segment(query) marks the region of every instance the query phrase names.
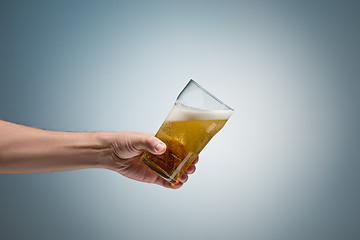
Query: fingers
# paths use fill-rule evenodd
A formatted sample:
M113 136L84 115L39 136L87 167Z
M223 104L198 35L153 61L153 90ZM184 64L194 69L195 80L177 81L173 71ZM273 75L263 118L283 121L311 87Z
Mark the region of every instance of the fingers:
M153 183L162 186L166 188L177 189L178 189L183 186L184 183L186 183L189 177L188 175L193 174L196 170L195 164L197 164L199 160L199 157L197 156L192 163L185 172L185 173L181 175L177 182L174 184L172 184L166 180L159 176L155 179ZM158 146L155 144L163 144L160 140L153 136L147 136L146 140L139 141L139 145L137 146L143 147L150 152L154 153L155 154L161 154L159 150L158 151L154 150L154 146ZM161 150L164 152L166 149L166 145L164 143L165 147L165 149Z
M177 189L183 186L184 183L186 183L189 177L188 175L193 174L196 170L196 166L194 165L198 162L199 158L197 157L194 161L189 167L183 175L181 175L177 182L174 184L170 184L168 181L164 180L164 184L163 186L168 188ZM162 185L161 183L160 185Z
M193 162L192 164L197 164L199 160L199 156L197 156Z
M180 175L179 182L184 183L188 180L188 175L189 174L185 173L181 176Z
M175 189L176 189L180 188L183 184L184 183L180 182L179 181L174 184L172 184L166 180L162 178L159 175L154 183L166 188Z
M190 165L188 169L186 171L187 174L193 174L195 172L196 168L197 167L193 164L191 165Z
M197 163L199 158L198 159L198 155L195 160L193 162L188 168L184 174L179 177L181 178L179 178L177 183L172 185L174 186L172 187L176 187L178 188L177 184L181 183L180 188L188 179L188 175L193 174L195 172L196 168L195 164Z
M185 174L181 175L177 182L174 184L170 184L170 188L174 189L178 189L183 186L183 185L188 179L188 175L187 173L183 173Z
M132 143L131 143L136 150L141 151L146 150L153 154L157 154L156 155L164 153L166 149L166 145L160 140L154 136L149 134L139 134L132 139Z
M199 160L199 159L198 155L193 162L188 168L186 171L187 174L193 174L195 172L196 168L195 164L197 164Z
M178 181L177 183L173 184L172 183L170 188L174 189L178 189L182 187L183 185L183 183Z
M154 183L159 185L165 187L165 188L178 189L183 186L183 185L188 179L188 174L186 173L184 173L178 180L175 184L173 184L164 179L159 176L157 178L154 182Z

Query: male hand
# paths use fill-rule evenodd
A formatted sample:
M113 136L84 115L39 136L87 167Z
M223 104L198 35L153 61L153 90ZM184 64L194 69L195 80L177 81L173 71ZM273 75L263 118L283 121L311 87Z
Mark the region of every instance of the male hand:
M198 161L198 156L193 163L179 179L177 183L172 184L158 175L140 160L144 151L146 150L153 154L158 155L164 153L166 149L166 145L152 134L132 132L119 132L111 137L112 141L111 145L112 147L112 156L109 170L110 169L119 173L131 179L143 182L157 184L164 187L176 189L181 187L188 179L188 174L194 173L196 168L195 165Z

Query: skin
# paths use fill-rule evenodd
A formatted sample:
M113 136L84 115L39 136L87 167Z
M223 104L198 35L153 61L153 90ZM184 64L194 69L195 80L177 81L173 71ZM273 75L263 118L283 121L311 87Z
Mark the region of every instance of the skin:
M108 169L119 173L124 176L137 181L155 184L168 188L177 189L181 187L188 179L188 175L194 173L196 168L197 157L193 163L175 184L171 184L159 176L140 160L142 153L146 150L157 155L164 153L166 149L166 145L153 135L148 133L128 132L65 132L44 130L12 123L0 120L0 173L34 173L64 171L91 168L99 168Z

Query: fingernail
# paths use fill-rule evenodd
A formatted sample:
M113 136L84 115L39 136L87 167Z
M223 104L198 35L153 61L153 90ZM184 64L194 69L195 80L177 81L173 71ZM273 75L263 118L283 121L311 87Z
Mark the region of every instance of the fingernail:
M162 151L166 148L165 144L161 142L162 143L158 143L155 148L156 151L158 152Z

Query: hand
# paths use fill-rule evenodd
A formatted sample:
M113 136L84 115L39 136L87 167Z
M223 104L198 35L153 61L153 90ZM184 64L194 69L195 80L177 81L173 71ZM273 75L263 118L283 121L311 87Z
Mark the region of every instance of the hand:
M111 137L112 155L111 162L108 168L121 174L129 178L142 182L158 184L164 187L176 189L181 187L188 179L188 174L194 173L196 168L195 165L198 161L198 156L193 163L179 179L177 183L173 184L170 183L158 175L140 160L143 152L146 150L153 154L158 155L164 153L166 149L166 145L153 135L152 134L132 132L117 132Z

